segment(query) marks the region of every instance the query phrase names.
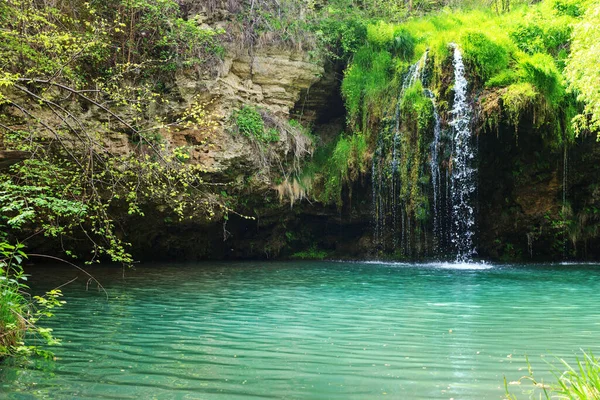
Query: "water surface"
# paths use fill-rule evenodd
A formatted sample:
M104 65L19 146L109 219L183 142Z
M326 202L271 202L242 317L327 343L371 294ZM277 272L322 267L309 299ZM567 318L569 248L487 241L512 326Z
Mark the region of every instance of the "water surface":
M293 263L247 263L144 265L123 272L120 268L96 268L92 270L107 290L109 299L82 275L63 290L68 303L49 324L64 344L53 349L58 360L35 363L26 367L0 366L0 398L15 399L366 399L379 398L412 399L502 399L504 375L512 382L527 372L524 356L528 355L538 376L551 378L545 359L554 362L553 355L573 360L581 348L599 353L600 321L600 268L594 265L512 266L433 264L301 262ZM79 275L75 270L63 267L32 269L34 290L54 287Z

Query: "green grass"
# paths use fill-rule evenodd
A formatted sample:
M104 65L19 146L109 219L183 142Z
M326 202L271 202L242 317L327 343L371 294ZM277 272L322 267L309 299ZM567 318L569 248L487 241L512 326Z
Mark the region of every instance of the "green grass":
M532 384L534 393L531 398L535 395L542 399L589 400L596 400L600 399L600 361L591 353L583 352L583 357L576 359L575 365L570 364L563 359L558 359L559 365L552 365L553 372L555 376L556 381L549 384L536 379L528 359L528 375L521 377L516 383L528 382ZM504 381L506 395L506 399L511 400L517 400L519 397L510 392L506 377Z
M443 96L442 90L446 90L449 58L451 54L450 43L457 43L462 52L472 93L484 88L498 92L504 101L505 109L498 109L499 114L493 121L502 121L504 111L509 123L516 125L535 102L537 128L553 134L545 137L558 143L572 136L571 117L577 113L564 113L560 110L575 109L579 107L573 96L569 96L563 70L567 61L571 35L589 0L545 0L536 4L518 6L508 13L497 14L493 8L482 8L455 10L446 9L420 18L411 19L401 24L374 22L367 26L366 44L355 53L345 74L342 89L347 108L350 127L358 132L374 131L373 125L391 113L402 77L408 65L417 61L425 51L429 49L429 60L433 60L430 86Z

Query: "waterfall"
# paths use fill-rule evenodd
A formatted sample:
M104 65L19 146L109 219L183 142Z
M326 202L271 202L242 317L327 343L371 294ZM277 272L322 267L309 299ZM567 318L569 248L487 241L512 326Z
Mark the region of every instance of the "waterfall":
M403 93L409 88L416 83L417 80L423 80L424 73L427 61L428 55L429 50L426 50L421 58L415 63L411 65L405 78L403 82L402 90L400 94L399 99L401 98Z
M380 194L382 190L382 176L380 162L383 149L383 141L381 135L378 139L377 147L373 156L372 173L372 195L373 209L374 231L374 238L375 244L379 244L382 240L383 236L383 224L384 215L382 201Z
M467 82L461 53L458 47L452 43L454 72L454 102L449 114L449 135L442 134L442 121L434 93L428 88L423 88L423 95L431 101L433 109L432 128L433 132L432 141L426 148L429 152L429 164L411 164L413 160L407 151L423 151L408 146L415 146L413 133L401 131L403 114L400 105L406 91L418 82L424 83L428 57L428 50L407 72L400 88L395 113L387 117L378 136L372 165L373 193L374 242L382 250L398 250L405 256L410 256L423 250L422 242L428 239L433 248L434 254L440 254L442 249L455 254L458 261L470 261L476 252L474 245L476 178L475 159L476 149L470 128L472 112L467 99ZM408 199L404 190L414 190L412 186L408 189L406 185L421 185L425 182L415 183L415 168L420 168L419 175L426 169L431 173L431 193L432 203L429 207L432 224L432 235L427 234L427 226L422 216L415 213L413 198ZM405 182L408 167L412 181ZM450 154L448 159L444 154Z
M563 259L567 259L567 210L568 170L568 159L567 144L566 139L563 145L563 169L562 192L562 206L561 217L563 229Z
M438 251L439 242L442 236L440 201L441 197L439 159L439 150L441 131L441 122L436 103L434 94L430 89L425 89L425 93L432 102L433 106L434 124L433 140L431 144L431 159L430 163L433 197L433 238L434 252Z
M382 135L378 135L377 146L373 157L372 174L372 199L374 230L374 241L376 245L384 245L386 233L386 219L391 218L391 224L393 239L393 248L396 249L398 242L398 230L400 230L401 246L406 252L410 252L410 219L405 217L402 211L397 210L404 205L399 204L398 200L401 181L398 173L399 159L399 153L398 146L401 138L400 125L401 114L400 109L400 103L404 92L418 81L422 81L429 51L426 51L418 62L411 65L404 78L393 118L393 137L391 145L385 142ZM391 159L388 164L385 160L391 150Z
M451 112L452 119L450 123L452 128L453 152L451 159L451 214L452 222L450 235L452 244L456 251L458 261L470 261L476 252L474 246L474 233L475 223L474 200L476 188L476 170L474 166L476 149L472 142L470 126L471 110L467 100L467 83L462 55L457 45L453 44L454 52L453 58L455 83L454 88L454 103Z

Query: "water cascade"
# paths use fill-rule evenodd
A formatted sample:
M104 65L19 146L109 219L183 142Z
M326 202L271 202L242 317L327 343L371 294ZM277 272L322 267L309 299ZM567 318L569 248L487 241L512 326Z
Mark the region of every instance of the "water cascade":
M401 248L406 255L411 252L410 232L411 228L410 216L405 214L403 203L398 201L400 197L401 180L399 174L401 133L400 128L401 115L400 102L404 93L418 81L423 81L428 54L427 50L420 59L410 67L403 81L391 126L394 132L390 143L386 143L382 134L378 137L376 150L373 157L372 176L372 184L374 232L374 240L376 244L382 245L386 235L386 223L391 229L393 245L393 249ZM391 152L391 160L386 163L386 156Z
M476 187L476 169L474 165L476 150L473 144L470 126L471 110L467 100L467 87L468 83L465 77L465 70L461 52L457 45L452 45L454 49L453 58L455 83L454 88L454 103L451 112L452 119L451 121L453 145L451 163L451 183L450 192L452 225L451 226L451 242L456 252L458 261L470 261L475 253L474 241L475 213L474 207Z
M454 92L453 107L445 119L440 115L435 94L428 86L427 66L428 52L424 53L420 60L409 68L402 82L395 110L383 123L377 139L372 168L373 188L374 240L380 250L393 251L405 256L455 254L458 261L469 261L475 253L474 242L475 215L474 204L476 189L475 149L470 128L471 110L467 100L467 82L461 53L456 45L452 45L454 49L453 57L454 75ZM445 120L449 121L447 130L442 127ZM429 122L423 122L422 115L427 115Z
M431 144L431 159L430 163L433 198L433 242L434 252L437 252L440 240L441 240L443 235L441 217L441 189L439 159L439 150L441 135L441 120L439 115L434 93L430 89L425 89L426 96L432 101L433 107L434 125L433 140Z

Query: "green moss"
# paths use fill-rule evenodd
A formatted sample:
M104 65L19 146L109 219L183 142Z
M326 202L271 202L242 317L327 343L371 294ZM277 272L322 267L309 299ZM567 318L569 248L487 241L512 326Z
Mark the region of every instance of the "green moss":
M501 97L503 102L503 108L508 117L510 123L516 127L517 126L522 115L533 106L536 101L538 94L534 88L530 83L517 83L509 86Z

